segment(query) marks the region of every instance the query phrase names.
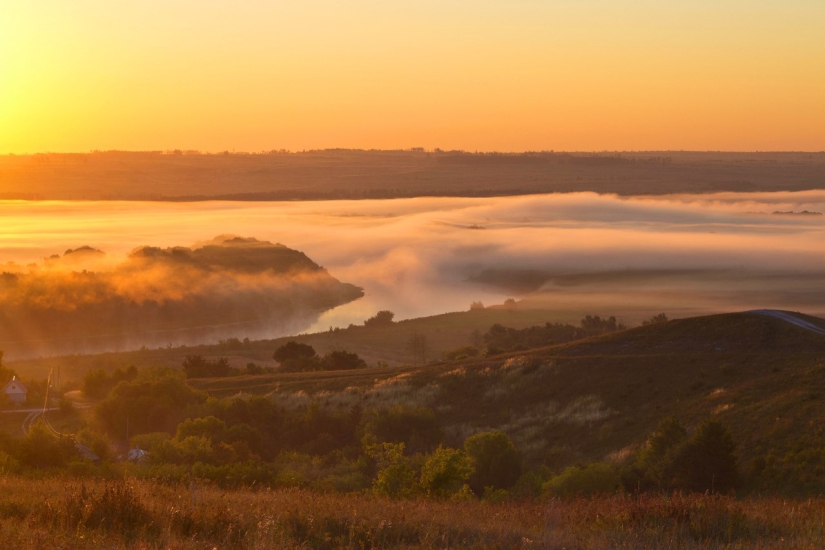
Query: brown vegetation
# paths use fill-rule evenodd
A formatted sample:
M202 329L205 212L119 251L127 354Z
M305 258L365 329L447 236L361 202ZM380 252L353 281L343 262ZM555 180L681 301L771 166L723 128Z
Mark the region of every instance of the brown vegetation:
M571 548L655 548L670 547L703 549L757 547L768 549L818 548L825 544L825 499L798 502L763 498L741 501L729 497L701 495L623 496L493 504L488 502L429 500L396 501L374 496L324 494L300 490L220 490L197 484L167 486L148 481L80 481L68 479L33 480L18 478L0 478L0 526L6 547L35 550L58 547L80 549L93 548L246 549L283 548Z

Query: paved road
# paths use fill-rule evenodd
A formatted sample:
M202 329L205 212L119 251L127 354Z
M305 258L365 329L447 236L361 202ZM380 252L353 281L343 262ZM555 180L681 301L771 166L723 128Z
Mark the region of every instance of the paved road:
M34 423L43 413L43 408L36 408L34 409L12 409L0 411L0 413L4 413L9 414L13 413L18 414L26 414L21 426L22 431L24 435L27 434L29 429ZM46 411L53 411L58 410L57 408L50 408Z
M746 312L775 318L789 323L815 333L825 335L825 329L798 317L794 313L785 311L764 309L750 311Z

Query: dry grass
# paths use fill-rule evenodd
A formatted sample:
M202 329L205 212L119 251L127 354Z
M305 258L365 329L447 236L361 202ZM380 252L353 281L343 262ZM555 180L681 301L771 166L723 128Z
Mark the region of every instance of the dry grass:
M775 499L736 500L730 497L700 495L680 496L623 496L538 502L507 502L496 504L474 501L394 501L370 496L323 494L299 490L247 490L225 491L197 485L169 486L148 482L89 482L0 478L0 533L5 547L22 549L69 548L261 549L266 548L584 548L821 548L825 542L825 499L790 501Z

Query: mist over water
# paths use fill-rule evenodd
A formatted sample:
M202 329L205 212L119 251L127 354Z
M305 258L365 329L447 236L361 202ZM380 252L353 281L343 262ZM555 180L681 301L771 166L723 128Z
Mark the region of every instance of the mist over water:
M496 198L425 198L384 200L309 202L199 202L195 203L0 201L0 271L26 271L27 265L84 245L103 250L113 265L139 246L193 246L225 233L280 243L303 252L339 280L365 288L365 298L327 312L308 331L359 323L379 309L391 309L400 319L466 309L471 301L480 300L487 305L530 294L533 303L561 311L624 312L631 317L658 310L688 314L770 307L805 311L814 314L825 312L825 216L801 212L825 212L825 191L624 197L583 193Z

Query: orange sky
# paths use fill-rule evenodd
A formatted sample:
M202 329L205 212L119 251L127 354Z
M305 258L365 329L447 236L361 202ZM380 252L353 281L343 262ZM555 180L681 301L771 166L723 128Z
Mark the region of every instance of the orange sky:
M126 3L97 0L38 0L5 4L0 19L0 153L110 149L182 149L250 151L336 147L371 148L441 147L474 150L603 150L608 149L825 150L825 3L821 0L697 0L674 2L639 0L487 0L351 1L309 0L300 2L148 0Z

